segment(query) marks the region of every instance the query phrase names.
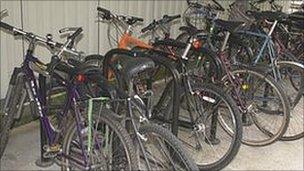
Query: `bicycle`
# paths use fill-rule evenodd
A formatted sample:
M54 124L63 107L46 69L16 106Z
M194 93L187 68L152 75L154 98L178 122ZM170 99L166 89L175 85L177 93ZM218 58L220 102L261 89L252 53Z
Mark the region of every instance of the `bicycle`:
M111 101L113 110L121 115L122 121L129 131L131 135L133 135L135 142L139 148L140 158L141 162L140 163L141 169L145 169L152 170L150 169L163 170L198 170L197 166L193 161L188 152L184 148L181 142L169 130L162 127L149 121L152 115L151 111L152 111L151 99L153 95L152 91L147 91L142 94L138 94L139 91L134 91L133 87L135 86L134 81L135 77L140 73L153 69L155 67L155 63L151 59L143 57L136 57L138 54L131 51L121 49L111 56L105 56L105 61L111 61L108 66L108 68L114 71L116 77L118 77L122 84L117 85L113 93L114 97ZM127 86L119 86L123 84Z
M240 144L240 139L242 132L239 114L234 102L223 92L214 86L208 85L192 85L193 84L186 70L182 66L187 62L182 60L178 54L167 53L157 43L162 42L156 40L154 44L153 43L154 48L138 47L141 51L137 49L132 52L130 56L143 56L151 59L158 64L165 64L166 67L183 68L182 70L177 69L179 73L177 77L183 77L182 82L177 84L182 85L183 94L187 94L184 96L193 96L207 93L206 98L215 99L219 98L220 103L224 106L226 105L229 111L232 119L235 122L231 124L234 128L236 130L230 141L230 136L228 142L231 147L220 152L219 152L221 156L217 156L213 159L211 156L213 152L212 147L217 145L210 143L206 143L208 147L209 151L203 149L204 139L204 133L210 132L207 130L201 130L203 124L210 125L202 122L207 122L199 119L200 116L192 116L197 118L197 120L190 120L183 121L187 125L180 125L180 118L171 114L173 104L179 106L174 100L181 95L178 93L174 93L178 96L170 99L172 97L171 92L174 85L172 80L167 84L165 89L161 96L161 99L153 110L152 119L158 122L171 124L172 131L175 135L179 135L179 137L191 150L191 154L199 153L202 155L208 153L212 159L207 162L208 158L200 157L196 158L196 162L199 166L200 169L209 170L207 169L215 170L223 168L231 161L238 151ZM111 59L106 59L108 55L106 53L103 65L105 68L104 73L108 73L107 67L113 64L113 68L121 66L120 62L112 64ZM130 87L130 85L135 85L128 82L126 83L122 81L125 76L121 78L120 74L116 72L115 76L118 80L124 83L118 83L121 88ZM187 132L193 132L193 137L186 140L180 136L183 131L179 131L185 127ZM163 23L161 22L157 21L152 23L141 30L146 31L152 31L158 26L157 23ZM190 139L194 139L194 142L190 142L190 146L186 141ZM165 39L162 41L173 41L170 39ZM117 49L117 52L124 51L120 49ZM212 141L208 136L206 140ZM207 108L213 108L206 104ZM190 90L195 89L190 94ZM109 56L113 56L117 54L112 54ZM137 62L141 62L139 58ZM191 86L187 84L191 82ZM197 143L197 151L195 147ZM219 139L224 138L219 136ZM180 65L173 65L177 63ZM126 88L129 92L131 90ZM165 111L161 111L162 108ZM213 138L214 141L217 138ZM211 117L208 118L210 121ZM192 94L194 92L198 92L196 93Z
M295 140L304 137L304 129L299 123L303 123L303 116L301 116L301 103L304 93L304 65L298 62L297 58L285 47L279 35L279 30L284 29L283 25L278 25L281 23L289 20L287 15L283 13L266 11L264 12L257 12L251 11L249 12L258 22L266 20L273 21L270 31L266 34L257 24L253 24L251 30L245 31L239 31L240 35L252 38L253 46L251 42L247 43L248 47L244 47L246 40L239 43L235 43L241 41L234 39L231 40L231 49L235 49L238 48L237 53L231 55L235 63L240 63L244 64L244 60L250 65L257 66L265 64L269 65L268 70L265 70L266 74L273 76L275 80L282 84L289 99L292 112L291 122L285 135L280 139L285 140ZM266 57L263 58L264 54ZM300 112L295 112L299 110Z
M27 95L30 99L31 112L34 114L37 108L37 115L40 120L48 142L44 147L45 151L44 157L56 160L62 160L61 166L63 170L75 168L86 170L101 168L102 169L115 169L123 168L129 170L137 169L137 159L135 155L135 150L126 130L116 121L112 119L114 113L104 110L99 113L108 113L109 115L104 114L96 116L89 112L87 121L79 106L77 86L82 80L77 79L78 75L77 70L61 62L60 56L64 53L74 56L79 56L79 52L68 48L77 36L82 32L82 28L78 28L67 40L64 44L55 42L49 38L47 39L39 36L32 33L21 30L1 21L0 27L12 33L16 36L22 36L30 42L24 61L21 67L16 67L10 81L10 86L5 99L5 112L1 123L1 127L0 138L1 136L0 153L2 156L8 141L10 131L13 120L21 116L16 115L22 106ZM46 103L45 98L39 88L34 75L34 71L46 77L50 73L67 88L68 100L62 113L59 114L60 118L58 125L59 130L54 128L47 115ZM58 50L47 67L35 57L33 55L36 43L41 43L52 49L58 49ZM72 75L70 80L65 79L52 72L54 68L70 73L75 71L76 75ZM104 130L114 136L104 138L108 141L102 142L101 140ZM118 148L115 150L108 150L108 154L101 148L105 148L112 145ZM70 138L73 133L78 141ZM124 162L111 159L116 157ZM106 157L111 160L99 160ZM101 125L105 129L100 131ZM70 143L74 145L72 149L70 147ZM17 92L13 94L12 90ZM71 116L74 120L70 120Z
M234 63L231 65L226 52L226 48L227 42L230 42L228 46L242 44L236 37L233 42L231 41L239 31L238 29L242 26L243 22L233 22L217 19L216 14L206 16L206 17L211 25L208 26L209 30L204 30L205 33L201 41L203 45L207 47L207 53L203 53L200 55L193 55L195 65L189 66L204 79L218 84L228 88L228 92L233 91L232 96L236 102L242 114L242 119L244 128L243 135L243 143L248 145L257 146L264 146L272 143L282 136L288 126L290 111L286 95L284 93L281 86L277 83L269 76L264 76L264 68L262 67L258 68L245 65L236 65L240 63ZM253 113L256 110L261 112L265 115L259 115L261 121L268 118L270 113L284 113L279 116L275 117L278 122L276 128L269 127L268 130L273 129L272 133L266 130L267 123L262 123L254 122L250 115L257 115ZM264 91L256 92L254 91L260 87L251 85L254 81L252 80L259 80L258 83L266 87L271 92L276 92L271 94L269 98L268 97L260 94ZM176 39L185 42L189 41L190 33L184 32ZM276 103L277 98L278 107L267 106L268 103ZM220 66L215 68L216 64L212 58L217 59ZM189 24L193 29L191 30L198 30ZM264 101L262 107L261 106L261 100ZM250 105L255 103L255 107ZM218 68L222 71L217 72ZM254 133L258 136L253 137ZM220 42L224 42L221 45ZM206 56L209 56L206 60ZM261 133L257 133L258 130Z

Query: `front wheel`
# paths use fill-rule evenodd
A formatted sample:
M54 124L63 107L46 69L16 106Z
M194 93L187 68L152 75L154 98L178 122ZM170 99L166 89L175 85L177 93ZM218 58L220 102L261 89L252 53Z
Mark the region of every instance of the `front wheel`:
M68 130L63 143L63 150L64 156L68 156L62 158L62 170L73 170L78 169L83 170L87 169L84 166L85 161L82 161L86 155L90 168L94 170L138 170L138 162L135 148L129 135L125 128L117 121L115 119L115 114L109 110L102 109L104 110L99 111L99 114L93 116L92 131L92 137L90 142L89 140L88 131L88 127L82 131L80 136L76 128L80 125L72 124ZM81 148L81 144L84 144L84 148ZM80 163L84 165L78 164Z
M190 171L195 170L199 170L197 166L193 160L184 148L181 142L167 129L155 124L145 124L139 128L139 132L141 140L145 150L141 152L140 159L140 169L143 170L151 169L156 170L186 170Z
M186 148L193 157L200 170L220 170L227 166L234 158L238 152L241 144L242 134L242 125L239 111L233 99L226 94L221 89L214 85L203 83L199 80L196 81L191 83L192 93L188 92L187 93L185 87L180 95L181 104L180 107L180 111L178 121L178 137L184 144ZM165 117L170 121L172 117L172 106L168 105L171 109ZM234 133L229 134L225 131L225 127L229 127L229 130ZM225 124L221 124L221 120L225 120Z
M16 86L14 86L13 91L16 93L11 94L12 96L11 95L7 108L8 106L8 110L6 113L0 114L0 138L0 159L2 158L3 154L8 142L10 132L14 122L14 114L15 116L18 110L20 106L21 107L22 107L20 103L21 98L22 94L23 85L20 81L16 83Z

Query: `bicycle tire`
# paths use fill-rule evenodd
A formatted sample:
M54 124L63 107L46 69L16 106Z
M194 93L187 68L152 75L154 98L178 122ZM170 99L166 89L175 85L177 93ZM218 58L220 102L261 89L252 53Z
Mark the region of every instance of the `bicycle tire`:
M301 111L304 107L303 101L304 97L304 89L297 86L296 87L294 80L290 77L292 77L290 74L295 75L292 73L290 73L284 81L282 77L282 80L280 82L283 86L281 87L284 87L284 92L286 92L289 99L291 103L291 115L289 125L285 133L280 139L280 140L287 141L291 141L299 139L304 137L303 121L304 115ZM287 72L292 72L297 71L300 77L300 81L299 86L304 86L304 68L301 64L293 62L287 61L280 61L277 63L277 67L281 70L281 74L284 74L282 70L283 68L287 68ZM293 126L298 123L301 123L294 130L293 128L294 133L291 133ZM302 97L299 101L295 102L294 103L295 98L302 95ZM298 122L298 121L295 120L298 118L303 119ZM292 86L289 86L288 85L288 80ZM292 92L292 87L295 92ZM297 117L298 113L301 116Z
M197 164L200 170L220 170L226 167L234 158L237 154L240 148L242 136L242 127L240 115L239 111L233 99L223 92L221 89L214 85L206 83L202 85L200 81L195 83L192 87L193 91L200 90L198 89L203 90L207 92L211 92L218 96L220 96L223 101L227 104L228 104L230 109L231 109L235 122L235 128L236 132L230 147L228 151L224 154L222 158L212 163L204 164ZM166 116L165 115L165 120L170 120L171 118L172 109L169 109ZM184 89L181 90L183 90L180 95L182 97L185 93ZM208 156L205 157L208 158ZM182 108L182 103L181 106Z
M125 170L138 170L138 161L136 151L131 138L126 129L117 121L113 118L116 118L114 113L110 110L106 109L103 109L103 111L100 116L93 115L93 121L97 121L98 119L104 124L114 131L118 138L119 138L120 142L123 146L126 157L128 160L128 168ZM63 143L63 152L64 154L68 154L68 149L73 137L76 132L77 135L77 129L75 121L73 124L71 124L65 136ZM62 160L61 170L67 170L67 159L63 157Z
M183 146L183 145L177 137L172 134L169 130L162 127L162 126L155 124L149 123L141 126L138 131L139 131L140 134L145 135L149 134L150 133L156 135L157 135L166 142L166 145L169 146L170 144L170 150L172 150L176 153L177 153L180 158L183 162L184 165L185 163L186 170L199 170L198 166L195 163Z
M7 116L5 113L0 125L1 128L0 133L0 159L2 158L3 154L8 142L9 136L12 126L14 122L14 114L17 113L18 108L17 107L19 102L23 86L24 85L18 82L20 81L18 81L14 90L17 93L13 93L8 106L9 110L8 109Z
M243 73L249 73L259 78L262 78L262 80L273 88L276 92L277 93L282 106L283 106L283 117L282 122L279 127L279 128L276 133L273 133L267 129L263 126L261 124L254 115L249 115L251 116L256 127L263 133L264 133L266 138L264 140L260 140L254 139L248 139L246 140L244 135L242 142L247 145L252 146L265 146L275 142L277 140L282 137L286 130L287 129L290 117L290 106L288 102L287 97L282 88L272 77L270 74L268 74L257 68L247 67L242 66L242 67L238 66L232 70L233 75L239 75ZM226 81L225 80L226 75L222 77L222 81ZM273 115L271 110L268 114L268 116ZM243 133L246 134L245 127ZM277 114L278 117L281 117L281 115ZM247 129L248 131L251 130L252 132L252 129ZM267 109L266 111L265 109L266 113L267 115Z

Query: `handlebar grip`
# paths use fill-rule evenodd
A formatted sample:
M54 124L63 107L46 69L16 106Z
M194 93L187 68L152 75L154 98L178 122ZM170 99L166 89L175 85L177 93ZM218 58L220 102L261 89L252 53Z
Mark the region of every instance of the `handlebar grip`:
M214 2L216 4L217 8L217 10L221 11L225 11L225 10L222 5L219 4L216 0L212 0L212 2Z
M196 2L195 2L188 4L196 8L202 8L203 6L203 5Z
M14 29L14 27L6 23L2 22L0 22L0 27L10 31L13 31Z
M143 22L145 20L142 18L138 18L136 19L140 22Z
M68 38L71 39L73 42L77 36L79 36L80 33L82 33L83 29L80 27Z
M110 13L110 11L106 9L101 7L97 7L97 11L105 13Z
M108 20L111 19L111 12L110 11L106 9L101 7L97 7L97 11L100 12L102 12L104 16L103 17Z
M154 22L150 24L142 29L141 32L144 33L148 31L153 29L155 27Z
M176 19L181 18L181 15L179 13L178 15L166 16L170 18L170 20L172 20Z
M259 0L255 2L258 3L258 4L266 2L268 0Z

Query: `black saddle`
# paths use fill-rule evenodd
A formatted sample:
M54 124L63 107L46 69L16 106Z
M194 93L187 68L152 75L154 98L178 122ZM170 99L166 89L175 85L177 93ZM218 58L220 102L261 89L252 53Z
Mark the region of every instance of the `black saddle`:
M150 59L145 57L134 57L124 56L120 63L121 67L120 72L124 78L127 82L129 81L135 76L141 72L145 71L145 70L154 68L155 67L155 63Z
M195 35L199 33L203 32L203 30L200 30L195 27L191 26L183 26L179 28L179 30L187 33L191 36Z
M216 26L217 26L223 29L232 33L233 32L234 32L240 28L244 23L245 22L235 21L229 21L218 19L217 18L214 22Z

